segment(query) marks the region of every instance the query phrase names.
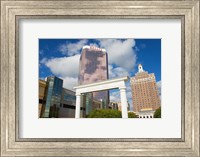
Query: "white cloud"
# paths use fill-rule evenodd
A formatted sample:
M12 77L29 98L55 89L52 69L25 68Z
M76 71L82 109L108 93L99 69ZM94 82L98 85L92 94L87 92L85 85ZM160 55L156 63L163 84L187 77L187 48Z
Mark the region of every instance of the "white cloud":
M132 99L132 91L129 81L126 85L127 100L128 99Z
M59 46L58 51L59 51L63 54L65 55L72 56L76 54L80 54L81 50L82 47L87 44L88 41L83 39L83 40L78 41L80 42L72 43L66 43Z
M96 43L90 43L90 46L99 47L101 47Z
M119 90L117 91L111 91L110 94L110 102L120 102L121 101L120 98L120 94Z
M78 77L65 77L60 79L63 79L63 87L74 91L73 87L77 86L78 84Z
M44 64L50 69L53 74L59 77L76 77L78 76L79 68L79 63L80 55L77 55L69 57L56 58L50 59L45 61Z
M133 48L135 45L135 40L133 39L128 39L121 41L123 40L113 39L100 39L99 42L100 47L106 49L108 54L108 60L109 64L114 64L121 67L126 69L129 70L133 70L134 67L136 63L136 54Z
M109 74L109 79L114 78L122 77L127 76L129 76L129 74L127 70L121 67L117 67L115 68L111 65L108 66Z
M44 59L43 57L40 61L40 64L45 64L46 63L48 59L44 57Z

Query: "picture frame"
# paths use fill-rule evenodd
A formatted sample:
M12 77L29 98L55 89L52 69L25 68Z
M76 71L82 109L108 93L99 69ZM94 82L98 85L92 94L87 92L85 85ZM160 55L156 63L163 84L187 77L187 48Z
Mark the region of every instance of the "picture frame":
M199 0L173 1L103 1L99 0L89 1L50 1L46 0L24 1L17 0L15 1L5 0L1 2L1 108L1 156L91 156L199 156L200 137L199 136L199 46ZM180 139L122 139L118 138L112 139L106 139L102 138L98 139L83 139L79 138L75 139L50 139L46 138L40 139L23 139L19 138L19 101L20 97L19 92L19 39L19 28L18 21L23 18L38 19L58 19L62 18L79 19L85 18L118 19L122 18L145 19L181 19L182 33L181 50L183 54L181 58L182 65L181 68L181 77L182 81L181 86L181 108L182 135Z

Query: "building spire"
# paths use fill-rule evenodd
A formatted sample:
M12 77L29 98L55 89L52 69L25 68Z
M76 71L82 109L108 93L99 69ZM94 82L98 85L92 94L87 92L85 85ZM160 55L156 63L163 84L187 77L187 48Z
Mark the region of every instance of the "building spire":
M140 65L139 63L138 68L138 72L143 72L144 71L141 63Z

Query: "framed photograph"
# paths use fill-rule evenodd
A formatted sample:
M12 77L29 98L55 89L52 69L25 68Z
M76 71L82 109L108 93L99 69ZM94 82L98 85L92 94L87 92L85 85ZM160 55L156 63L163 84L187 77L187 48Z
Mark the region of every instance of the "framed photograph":
M50 1L46 0L24 1L18 1L3 0L1 4L1 108L1 156L112 156L199 156L200 139L199 134L199 21L199 0L189 1L111 1L103 1L99 0L89 1Z
M39 118L129 118L161 118L161 39L137 39L101 38L95 39L39 39ZM147 66L151 73L143 69L143 64Z

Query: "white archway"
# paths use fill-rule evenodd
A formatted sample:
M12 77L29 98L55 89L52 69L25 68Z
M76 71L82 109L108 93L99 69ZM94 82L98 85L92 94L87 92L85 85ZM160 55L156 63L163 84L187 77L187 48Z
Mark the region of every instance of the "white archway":
M80 118L80 110L81 98L81 94L91 92L106 90L111 89L119 88L120 92L121 101L122 109L122 118L128 118L127 105L126 89L125 82L130 78L127 76L125 77L113 79L108 80L95 83L84 85L82 85L74 87L74 88L76 91L76 105L75 118Z

